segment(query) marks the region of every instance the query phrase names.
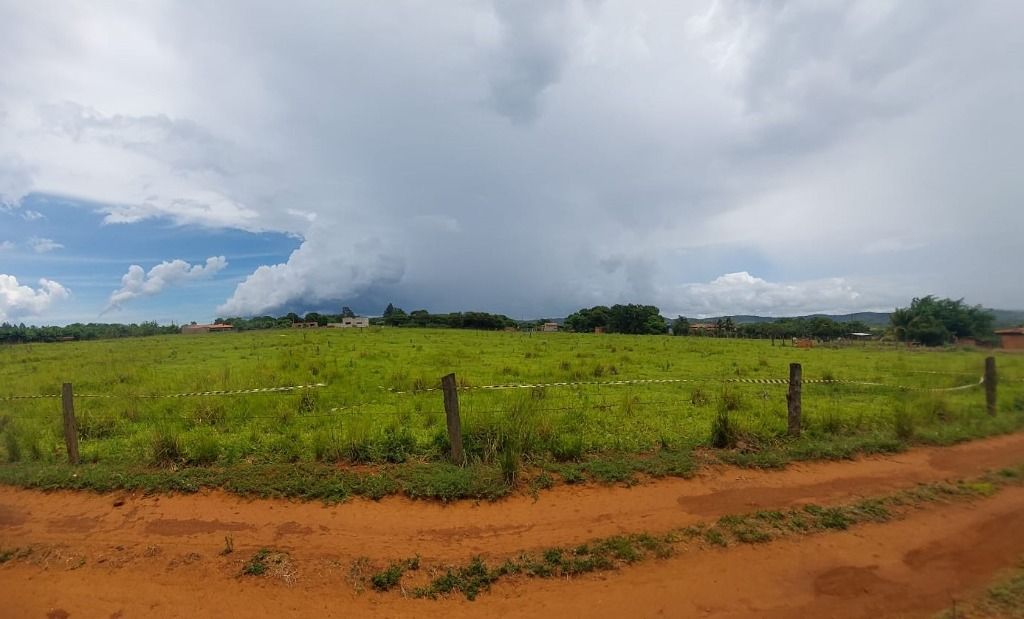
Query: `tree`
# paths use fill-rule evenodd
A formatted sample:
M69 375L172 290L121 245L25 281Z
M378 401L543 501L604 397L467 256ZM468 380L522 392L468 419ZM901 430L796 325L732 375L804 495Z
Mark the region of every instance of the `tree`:
M405 311L400 308L396 308L393 304L389 303L382 316L384 324L388 326L400 326L406 324L408 321L408 317Z
M929 296L914 298L909 307L896 309L889 318L894 336L900 341L915 341L931 347L951 342L954 338L969 337L980 339L991 339L994 316L979 305L967 306L962 299L956 300Z
M588 309L584 308L570 315L564 320L563 324L570 329L576 332L592 332L598 327L607 329L610 311L608 307L604 306L597 306Z
M347 306L343 306L341 312L341 316L344 318L355 318L355 313Z
M672 334L675 336L684 336L689 335L690 327L690 323L686 317L678 316L672 323Z
M636 334L665 334L667 330L664 318L660 316L660 311L657 307L649 305L629 304L623 305L617 304L609 308L608 323L609 332Z

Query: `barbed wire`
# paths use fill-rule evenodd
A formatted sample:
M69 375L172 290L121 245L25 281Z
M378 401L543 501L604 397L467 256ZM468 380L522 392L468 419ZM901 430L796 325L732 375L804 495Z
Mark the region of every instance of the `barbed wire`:
M512 383L457 387L460 392L513 390L520 389L539 389L586 386L591 387L607 387L637 385L682 384L703 384L714 382L725 384L786 386L790 384L789 379L779 378L703 378L626 379L610 381L567 381L528 383ZM214 390L165 394L75 394L74 398L105 399L173 399L193 397L227 396L269 393L282 393L327 387L325 382L312 384L229 390ZM984 384L984 375L977 382L951 387L920 387L859 380L835 379L801 379L802 385L852 385L885 388L909 391L948 392L970 389ZM61 398L61 394L39 394L35 395L22 395L0 396L0 401L11 401ZM439 387L420 389L407 391L391 389L380 386L382 390L395 395L413 395L440 391ZM368 406L382 404L378 401L331 408L330 413L351 409L357 406ZM1024 382L1024 379L1008 379L1012 382Z
M223 396L285 392L326 387L327 383L313 383L315 384L230 390L213 390L197 392L188 392L169 394L74 394L74 398L107 399L129 399L133 398L156 399L166 399L190 397ZM0 401L61 398L62 394L45 394L41 395L5 396L0 397Z
M470 385L458 387L457 391L492 391L522 389L538 389L581 386L610 386L660 384L700 383L715 382L731 384L780 385L790 385L790 379L760 378L668 378L666 379L635 379L608 381L567 381L540 383L512 383L488 385ZM973 387L984 382L984 375L977 383L947 388L916 387L857 380L831 379L801 379L801 384L817 385L846 384L881 387L905 390L950 391ZM441 387L435 387L412 390L400 390L390 389L380 386L379 388L396 395L407 395L441 391Z

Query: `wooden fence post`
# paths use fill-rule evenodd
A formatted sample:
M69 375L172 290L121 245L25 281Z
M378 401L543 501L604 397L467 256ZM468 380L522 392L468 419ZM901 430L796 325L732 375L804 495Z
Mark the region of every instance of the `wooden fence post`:
M988 356L985 361L985 365L984 382L987 408L989 415L995 415L997 410L997 384L998 380L996 368L996 362L994 356Z
M459 402L455 376L453 372L441 378L441 384L448 431L451 448L451 459L460 466L465 464L462 440Z
M787 393L788 415L788 434L791 436L799 436L801 432L802 396L802 367L800 363L790 363L790 369L789 388Z
M80 462L80 458L78 446L78 439L77 424L74 413L73 390L71 383L63 383L62 388L63 420L65 440L66 444L69 463L78 465Z

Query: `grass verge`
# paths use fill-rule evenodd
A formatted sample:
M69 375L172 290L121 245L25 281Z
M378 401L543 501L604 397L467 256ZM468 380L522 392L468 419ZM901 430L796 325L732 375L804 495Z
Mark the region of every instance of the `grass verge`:
M808 505L786 510L763 510L744 514L724 516L713 522L694 525L660 534L641 533L600 538L571 547L553 547L537 552L526 552L498 563L489 563L478 555L462 565L444 566L433 570L436 575L425 585L412 588L410 593L416 597L433 598L458 592L471 601L501 578L518 575L534 578L569 578L591 572L611 570L646 559L670 557L685 542L724 547L736 544L759 544L791 536L843 530L865 523L884 522L901 517L911 510L925 505L971 500L993 495L1005 486L1021 484L1024 479L1024 465L1006 469L966 481L923 484L908 490L837 506ZM374 577L374 588L385 591L400 585L406 563L396 563ZM377 586L377 577L388 586ZM420 569L418 558L413 569Z

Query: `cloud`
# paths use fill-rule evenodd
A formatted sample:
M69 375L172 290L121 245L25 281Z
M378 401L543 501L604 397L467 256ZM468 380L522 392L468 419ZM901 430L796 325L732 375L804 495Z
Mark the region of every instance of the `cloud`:
M63 245L49 238L32 237L28 240L28 244L35 253L48 253L63 248Z
M124 303L140 297L157 295L169 286L181 285L187 282L211 277L226 267L227 263L225 256L209 257L204 265L193 265L183 260L164 261L147 272L139 265L131 265L121 281L121 287L110 295L107 307L103 312L120 309Z
M396 283L401 279L405 269L404 262L375 238L349 243L340 240L313 236L294 251L285 263L260 267L237 286L233 294L217 311L220 316L254 315L280 311L296 303L300 298L303 303L323 307L329 304L339 305L346 299L359 296L374 286Z
M21 213L22 218L27 221L37 221L46 217L40 212L33 210L27 209Z
M15 244L12 241L6 240L1 242L0 243L0 251L10 251L15 248Z
M874 0L550 2L330 4L301 1L263 5L229 0L200 8L191 4L112 6L73 2L58 16L39 3L7 3L0 11L0 200L9 212L30 191L86 199L117 227L158 218L183 226L283 232L299 238L302 246L286 261L255 267L220 308L233 314L362 302L370 312L383 299L442 311L475 308L526 316L559 315L587 304L656 300L664 307L691 308L686 286L728 273L758 273L771 282L814 282L833 296L803 296L806 307L858 309L931 292L995 306L1024 307L1024 287L1003 285L1018 278L1024 180L1016 166L1024 136L1018 108L1024 59L1017 51L1024 4L938 1L927 5ZM746 286L718 286L708 293L718 304L757 307ZM862 296L850 299L833 280L844 281ZM805 294L771 287L764 294Z
M490 88L490 103L497 112L515 123L527 122L536 118L539 112L539 98L543 92L557 82L567 53L567 2L540 0L519 1L496 0L494 5L498 26L498 46L493 53L489 84Z
M707 283L696 283L688 284L666 291L664 302L667 315L682 315L702 317L719 315L742 314L777 316L817 313L845 313L866 308L863 296L853 285L842 278L831 278L820 280L791 283L780 283L770 282L745 272L723 274Z
M53 304L70 299L70 291L57 282L43 278L38 281L38 288L34 289L27 285L20 285L15 275L0 274L0 322L31 316L38 316L45 313Z

